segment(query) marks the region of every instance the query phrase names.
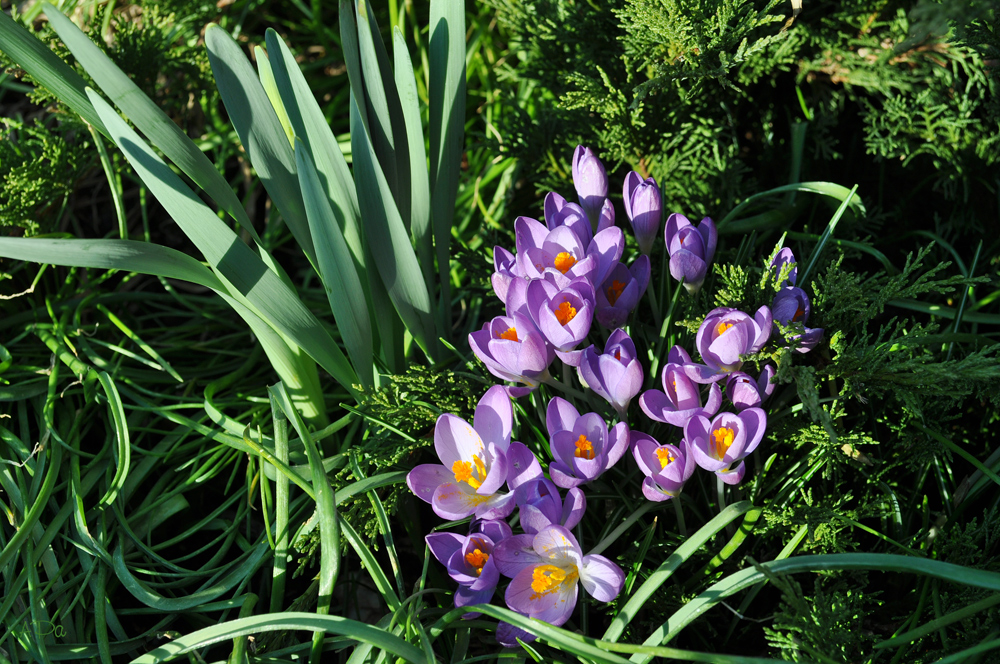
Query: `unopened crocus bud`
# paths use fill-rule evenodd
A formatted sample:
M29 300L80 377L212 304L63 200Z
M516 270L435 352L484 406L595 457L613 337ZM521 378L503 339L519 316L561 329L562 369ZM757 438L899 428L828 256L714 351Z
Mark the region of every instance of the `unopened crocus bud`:
M574 151L572 167L572 175L580 203L590 220L593 228L597 226L603 206L608 194L608 179L604 166L591 149L580 145Z
M793 265L785 280L781 282L780 287L794 286L797 278L797 267L794 267L796 260L791 249L787 247L783 247L776 255L771 264L776 279L780 278L781 270L787 265Z
M738 410L760 406L774 391L775 386L771 381L775 374L774 366L767 364L756 381L750 376L743 372L735 372L729 375L726 385L726 392L728 397Z
M678 281L683 279L685 289L692 294L696 293L701 287L714 256L717 243L717 234L715 226L711 219L707 217L702 220L698 227L694 227L687 218L675 212L668 217L665 227L665 241L670 258L669 265L671 276Z
M618 328L610 335L603 354L599 355L593 345L585 349L579 369L582 378L592 390L611 404L623 420L631 400L640 391L643 380L643 372L633 342L624 330Z
M660 191L654 179L650 177L643 181L638 173L632 171L626 177L623 190L625 209L632 226L634 234L640 250L644 255L649 255L657 235L662 217L662 201Z

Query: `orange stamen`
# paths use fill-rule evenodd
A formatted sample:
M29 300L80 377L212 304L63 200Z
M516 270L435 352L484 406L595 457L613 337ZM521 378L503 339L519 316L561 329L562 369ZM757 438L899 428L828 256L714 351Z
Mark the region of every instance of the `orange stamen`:
M711 437L710 442L711 452L717 459L722 460L727 451L734 441L735 433L732 428L722 427L711 432Z
M563 301L554 311L556 317L560 324L564 326L570 322L576 316L577 312L576 308L571 305L568 301Z
M622 282L614 279L612 284L606 291L609 304L613 306L621 295L622 292L626 286L626 282Z
M497 338L500 339L510 340L515 342L519 341L516 331L515 327L510 327L505 331L497 334Z
M489 559L490 556L486 553L482 552L480 548L475 548L473 551L465 555L465 559L470 566L476 569L477 575L481 573L484 566Z
M554 258L554 267L564 274L572 268L578 260L567 252L561 252Z
M452 469L456 482L465 482L474 489L478 489L481 485L487 474L483 460L478 456L474 456L472 462L468 462L459 460L453 463Z
M669 449L666 447L660 447L654 452L659 461L662 469L664 469L672 462L676 460Z
M804 315L804 311L802 308L798 308L795 313L792 319L793 322L797 322Z
M573 455L577 458L582 458L590 460L594 458L595 454L592 442L587 439L585 435L581 434L575 443L576 449Z
M533 570L531 587L534 592L529 599L535 600L545 595L558 590L561 585L565 583L574 583L579 574L575 568L568 572L561 568L554 565L539 565Z
M731 323L721 322L716 326L716 336L720 336L733 326Z

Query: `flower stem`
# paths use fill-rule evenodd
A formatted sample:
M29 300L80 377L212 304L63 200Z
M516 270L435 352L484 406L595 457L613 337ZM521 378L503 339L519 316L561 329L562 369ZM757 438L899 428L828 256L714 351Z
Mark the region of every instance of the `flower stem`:
M683 538L687 538L687 532L685 520L681 503L680 494L670 500L674 504L674 508L677 520L678 533Z
M717 476L717 490L719 509L720 512L725 509L726 504L725 501L725 484L720 477Z
M654 284L655 279L650 278L647 288L656 326L660 326L662 320L660 303L655 291Z
M670 306L660 328L657 344L657 348L656 355L652 363L648 380L649 387L655 386L655 381L665 354L665 351L669 345L667 338L667 334L673 320L677 301L683 285L683 278L674 291L670 302Z

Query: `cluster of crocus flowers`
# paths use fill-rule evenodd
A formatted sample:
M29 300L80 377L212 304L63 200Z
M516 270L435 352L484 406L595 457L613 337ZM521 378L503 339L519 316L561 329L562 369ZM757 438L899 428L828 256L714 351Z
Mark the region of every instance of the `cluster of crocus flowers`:
M630 266L621 262L625 244L609 199L607 173L592 151L580 146L573 155L573 173L579 204L552 192L544 199L544 223L522 216L514 223L516 251L495 247L492 284L506 311L468 336L472 350L494 376L516 385L491 387L479 401L472 424L452 414L440 415L434 431L434 446L441 463L416 466L407 476L407 485L444 520L476 518L467 534L435 533L427 536L427 547L459 585L453 600L459 608L491 601L504 576L511 579L502 594L510 610L559 626L570 620L581 587L598 601L612 601L623 588L624 574L614 562L599 555L586 555L571 531L587 512L586 486L608 472L630 451L644 478L640 488L645 499L659 502L676 499L698 467L717 476L719 484L739 485L746 475L745 459L761 445L768 423L762 406L774 391L775 366L763 360L776 321L787 342L803 353L821 339L822 331L802 327L811 312L808 296L794 285L797 273L791 251L780 251L770 267L782 281L772 304L749 313L727 306L706 313L693 340L698 362L679 344L670 350L660 378L661 389L643 390L642 353L624 328L650 282L650 252L662 218L662 199L655 181L631 172L624 184L625 209L641 253ZM561 396L549 399L545 411L550 463L544 469L530 448L513 440L512 400L551 380L549 366L557 357L564 363L563 380L570 380L574 366L581 385L607 402L618 416L614 421L597 412L583 412ZM717 248L716 228L708 217L696 227L680 214L667 218L664 234L670 273L694 294L702 285ZM629 408L635 397L647 418L673 426L661 440L629 427ZM536 638L531 632L501 622L496 632L499 643L509 646ZM602 345L586 343L595 322L612 331Z

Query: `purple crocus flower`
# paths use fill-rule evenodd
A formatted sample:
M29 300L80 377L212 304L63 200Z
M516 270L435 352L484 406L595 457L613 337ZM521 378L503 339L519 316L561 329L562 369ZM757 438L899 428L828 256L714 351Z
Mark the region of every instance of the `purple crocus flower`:
M568 489L593 480L615 464L622 457L628 446L629 429L625 422L619 422L609 430L604 419L598 413L588 413L581 416L573 406L559 397L554 397L548 405L546 418L550 437L550 449L554 459L549 466L549 472L552 480L557 486Z
M649 177L644 182L638 173L632 171L625 178L623 190L625 209L641 252L645 255L649 255L658 232L662 217L662 200L660 191L653 177Z
M615 209L609 198L605 200L601 210L600 217L597 228L598 233L603 230L615 226Z
M796 260L791 249L787 247L783 247L775 256L771 263L774 275L776 279L780 277L781 270L786 265L795 265ZM797 278L797 267L792 267L786 279L780 285L780 287L790 286L794 286Z
M596 227L609 190L608 179L604 166L591 149L580 145L574 151L572 166L572 175L580 203L591 222L592 226Z
M534 534L550 524L561 525L568 529L575 527L581 519L586 509L586 500L582 491L576 487L569 489L565 502L561 498L556 485L550 480L543 477L538 477L521 485L515 493L518 506L520 523L525 532Z
M686 351L680 346L674 346L668 354L668 362L662 373L663 391L652 389L645 391L640 398L640 406L647 416L656 421L667 423L683 428L691 418L697 415L710 417L717 413L722 401L721 392L716 382L711 383L707 403L702 407L700 385L688 376L685 367L692 364Z
M502 301L506 302L508 289L511 282L514 278L524 276L516 262L516 257L503 247L497 245L494 249L494 263L495 271L491 278L491 283L498 298Z
M624 574L618 566L607 558L595 554L584 556L581 547L568 529L558 525L549 525L533 535L529 534L507 538L494 548L494 558L501 573L513 579L505 592L505 601L509 607L520 614L559 626L567 622L575 607L578 596L578 585L582 584L587 593L602 602L609 602L619 595L624 583ZM528 642L535 636L516 629L516 635Z
M473 426L453 414L443 414L438 418L434 432L434 445L442 464L424 464L416 467L406 476L407 485L417 497L431 504L435 513L443 519L458 520L474 514L480 518L494 519L507 517L514 510L514 493L500 494L499 490L507 480L509 468L507 454L510 447L522 443L511 443L513 412L510 398L502 386L493 386L484 394L476 408Z
M773 393L775 386L771 381L775 373L774 366L767 364L756 381L750 376L743 372L735 372L729 375L726 385L726 394L739 411L749 408L758 407Z
M665 227L665 241L670 258L669 265L671 276L677 280L684 279L684 286L689 293L694 294L699 290L707 274L708 267L713 259L717 243L717 234L715 226L711 219L707 217L702 220L696 229L685 216L674 212L668 217Z
M536 220L521 216L515 222L515 235L518 251L516 259L522 274L529 279L539 279L550 274L561 287L576 278L589 277L597 269L599 257L587 254L589 245L582 243L577 233L568 226L558 226L550 230Z
M721 413L711 421L702 416L694 416L685 427L685 438L688 443L690 452L699 466L715 474L726 484L735 485L741 482L745 473L745 465L743 459L756 449L766 431L766 415L761 408L749 408L737 414L726 412ZM738 464L734 469L732 464Z
M599 285L603 283L618 264L623 252L625 244L624 234L621 229L612 225L597 232L587 249L587 255L595 257L597 261L597 267L591 275L592 284Z
M554 358L554 352L531 320L519 312L511 316L496 317L484 325L483 329L469 334L469 344L475 354L486 366L490 373L502 380L523 383L525 387L507 387L511 397L523 396L538 386L539 382L548 378L548 367Z
M798 323L803 325L804 333L787 335L786 340L790 342L797 342L795 350L801 353L806 353L816 346L823 337L823 328L806 328L804 324L808 319L811 311L809 297L800 287L786 286L776 294L772 304L773 319L785 326Z
M533 321L546 340L554 347L557 355L565 362L573 366L578 366L580 352L573 352L575 348L587 335L592 324L594 304L594 293L593 288L588 280L581 278L573 281L566 287L561 289L548 280L537 279L530 282L527 289L527 305Z
M556 192L549 192L544 201L544 217L547 227L550 231L562 226L569 227L578 237L584 247L588 246L593 238L594 232L584 211L579 205L569 202Z
M460 584L454 596L455 607L489 603L493 596L500 574L493 557L495 546L512 535L511 527L501 520L487 520L474 523L473 532L466 536L445 532L428 534L425 540L431 552L439 562L446 566L449 576ZM462 618L467 619L478 617L480 613L467 613Z
M595 317L604 328L613 329L624 326L630 314L638 304L648 285L650 276L650 264L648 256L642 255L632 263L631 267L627 268L621 263L615 265L608 277L596 291L596 308Z
M696 337L696 345L705 364L689 364L685 366L685 371L692 380L699 383L715 382L740 369L742 362L739 356L758 352L771 336L772 316L768 306L762 306L752 318L747 314L733 308L719 307L709 312L700 327Z
M688 452L686 442L682 440L679 446L667 444L662 446L648 434L633 431L630 435L630 443L636 463L645 476L642 486L643 495L649 500L659 502L677 497L686 481L691 477L696 466L693 456Z
M593 391L610 403L618 413L620 418L624 420L631 399L640 391L643 380L643 371L633 342L624 330L618 329L612 333L607 342L603 354L598 355L593 345L585 349L579 368L581 378Z

